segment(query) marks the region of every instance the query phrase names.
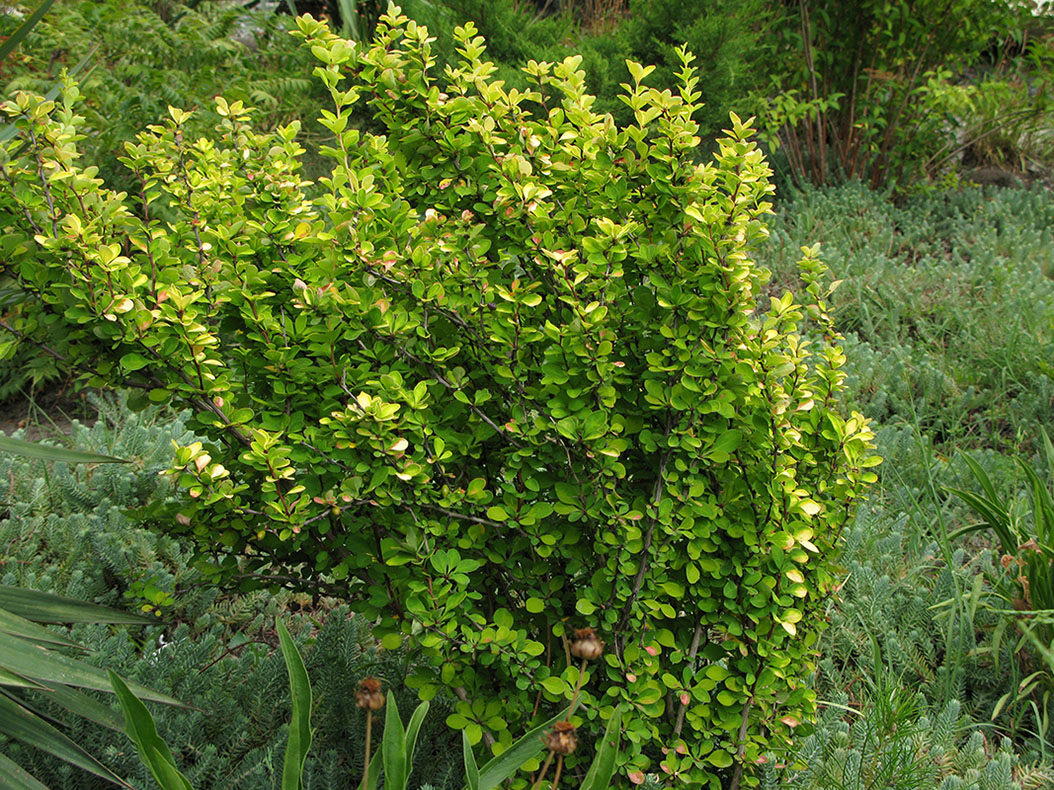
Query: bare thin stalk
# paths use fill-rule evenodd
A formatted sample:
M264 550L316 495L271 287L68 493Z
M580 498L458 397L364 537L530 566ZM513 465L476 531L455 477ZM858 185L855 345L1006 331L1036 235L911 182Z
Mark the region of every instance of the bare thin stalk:
M532 790L539 790L554 756L554 752L550 750L540 772L536 781L532 787Z
M578 706L580 693L582 687L584 682L586 667L588 659L583 658L571 705L566 718L568 722Z
M555 790L558 786L559 781L562 773L563 763L563 755L559 755L557 761L556 771L555 769L554 778L551 787Z
M368 786L370 759L371 740L372 718L372 710L367 708L366 713L365 755L363 780L362 784L363 790L367 790Z

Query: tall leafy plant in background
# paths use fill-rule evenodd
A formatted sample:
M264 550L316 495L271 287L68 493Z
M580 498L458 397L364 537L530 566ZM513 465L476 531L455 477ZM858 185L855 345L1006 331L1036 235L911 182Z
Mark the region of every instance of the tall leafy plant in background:
M321 122L336 136L320 198L308 200L299 170L298 124L259 134L242 103L217 100L218 137L194 142L184 133L191 116L178 108L127 148L126 163L146 186L143 218L75 161L75 108L22 93L6 107L25 141L2 162L7 266L38 299L32 325L92 381L127 387L141 403L174 401L192 407L203 440L177 449L173 472L189 497L172 530L198 544L202 569L218 580L246 587L286 584L340 595L377 622L377 634L388 647L414 635L431 663L412 680L426 699L445 683L461 698L448 723L503 747L535 715L537 688L553 703L582 692L582 717L609 719L619 702L627 704L622 772L636 782L655 761L691 782L709 786L755 784L752 767L765 748L785 743L815 709L806 681L843 530L876 465L867 420L840 412L844 357L826 313L817 250L804 250L802 302L786 292L757 311L765 274L750 256L765 234L769 169L738 117L712 162L697 166L696 77L685 52L676 93L645 86L649 69L633 63L626 97L635 121L623 129L594 112L576 61L529 65L530 92L504 91L470 26L456 33L462 62L441 81L433 72L427 31L393 10L370 46L338 38L309 17L298 21L334 103ZM586 619L612 647L595 668L579 667L567 654L568 621ZM350 123L362 100L388 134L364 135Z
M905 184L921 174L919 168L947 145L950 126L944 114L953 107L943 101L949 80L977 62L991 38L1016 27L1028 10L1004 0L926 0L917 3L900 0L867 0L852 4L822 0L799 0L775 4L783 14L771 30L773 85L760 102L759 117L769 139L785 152L793 179L816 184L858 178L874 187Z

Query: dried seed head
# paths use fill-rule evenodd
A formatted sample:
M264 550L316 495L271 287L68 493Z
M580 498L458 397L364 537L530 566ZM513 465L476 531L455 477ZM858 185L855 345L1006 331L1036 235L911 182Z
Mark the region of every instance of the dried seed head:
M604 642L598 638L596 634L592 628L584 628L582 629L575 629L571 645L571 653L576 657L588 660L595 660L601 657L603 652Z
M359 707L367 710L374 711L378 710L384 706L385 702L385 698L381 691L381 681L374 677L368 677L360 681L356 697L356 702Z
M546 734L545 745L547 749L558 755L571 755L577 747L577 735L575 726L568 721L562 721L556 723L552 729Z

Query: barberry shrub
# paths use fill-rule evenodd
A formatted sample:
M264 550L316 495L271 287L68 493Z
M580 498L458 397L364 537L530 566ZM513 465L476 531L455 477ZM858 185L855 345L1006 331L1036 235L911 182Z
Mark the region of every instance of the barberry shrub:
M824 306L823 268L814 249L803 250L800 302L789 292L758 303L766 276L750 253L765 236L769 169L738 117L711 163L695 165L697 80L685 51L676 91L645 87L649 69L631 62L625 98L636 120L624 129L594 112L576 61L529 64L530 92L504 91L471 25L457 31L461 65L433 75L427 32L392 9L369 45L345 41L308 16L297 21L335 103L320 120L335 136L332 171L311 199L298 170L297 124L258 134L245 106L216 99L222 122L215 139L186 139L181 109L128 146L125 162L143 188L138 201L108 190L76 157L75 86L58 105L24 93L5 106L20 135L2 149L3 264L37 300L17 327L98 384L131 389L140 400L190 406L201 442L176 448L173 472L189 497L168 528L198 546L201 567L221 582L245 587L286 584L341 596L372 619L386 647L412 638L425 656L413 682L427 699L444 683L461 699L448 722L500 752L534 718L549 716L583 684L577 719L607 719L617 702L629 703L620 776L635 783L660 768L693 787L751 786L761 753L788 744L816 707L806 680L836 572L840 537L877 464L866 419L840 411L844 358ZM602 659L580 669L569 652L570 629L590 625L606 644ZM348 122L358 102L366 102L388 134L364 134Z

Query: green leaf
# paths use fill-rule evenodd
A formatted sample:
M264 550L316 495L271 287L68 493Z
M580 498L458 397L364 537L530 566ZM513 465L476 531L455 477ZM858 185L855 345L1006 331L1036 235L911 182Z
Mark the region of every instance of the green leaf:
M139 370L150 365L152 361L137 353L132 352L122 356L120 360L121 365L126 371L133 372Z
M385 725L381 749L383 756L385 779L385 790L405 790L407 775L405 732L398 710L394 696L390 690L387 694Z
M368 783L359 782L358 790L376 790L379 776L382 772L382 749L377 749L370 761L368 775Z
M710 754L707 759L711 764L719 768L726 768L732 765L733 761L733 757L728 752L721 750L716 750Z
M738 448L743 438L743 432L734 429L723 432L706 452L707 457L712 457L715 461L723 461Z
M48 788L22 769L22 768L0 752L0 787L7 788L17 788L21 790L50 790Z
M44 650L20 638L7 636L0 638L0 666L12 672L50 684L55 683L106 691L112 690L107 675L97 668L60 654ZM131 684L138 694L152 700L179 705L177 700L138 684Z
M87 695L75 689L59 684L55 684L46 687L48 699L59 704L74 714L116 731L124 731L125 723L122 716L110 707Z
M283 622L279 619L275 622L281 649L289 677L292 703L292 716L289 731L289 737L283 766L282 781L282 790L299 790L302 786L303 769L312 741L310 722L312 703L312 695L309 679L302 659Z
M163 739L158 735L154 721L148 709L131 691L122 679L112 670L108 672L110 682L124 713L127 734L136 746L143 764L147 767L162 790L193 790L191 783L177 770L171 751Z
M514 775L527 762L538 757L544 750L543 736L557 721L566 718L567 711L565 710L527 733L510 747L484 765L479 772L479 790L494 790Z
M462 730L463 759L468 790L479 790L480 776L478 767L474 757L472 747L470 743L466 732Z
M405 746L405 757L407 769L407 780L412 772L413 758L420 729L425 719L430 708L430 703L424 700L416 709L412 715L406 731Z
M552 676L542 681L541 684L550 693L559 695L564 693L568 690L568 685L563 679L558 676Z
M156 622L143 616L59 596L53 594L6 585L0 585L0 608L20 617L35 623L62 624L87 623L136 624L146 624Z
M15 31L7 40L0 44L0 62L4 61L21 43L44 16L56 0L44 0L37 8Z
M0 451L24 457L52 461L71 463L130 463L126 460L103 455L64 448L47 446L42 444L14 439L7 437L0 436Z
M38 644L76 648L81 647L44 627L16 615L0 608L0 634L7 634L20 637Z
M8 737L43 751L93 774L125 787L131 787L108 768L57 729L4 693L0 693L0 733Z
M621 735L622 706L618 705L614 709L605 729L604 734L597 748L596 755L581 785L580 790L606 790L609 786L616 767L616 763Z

